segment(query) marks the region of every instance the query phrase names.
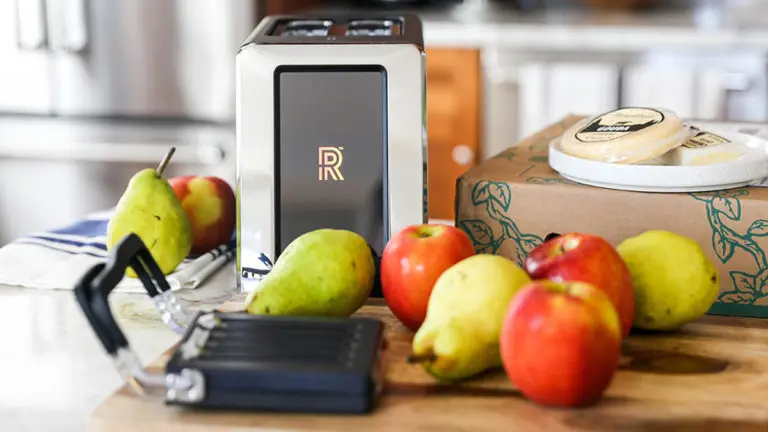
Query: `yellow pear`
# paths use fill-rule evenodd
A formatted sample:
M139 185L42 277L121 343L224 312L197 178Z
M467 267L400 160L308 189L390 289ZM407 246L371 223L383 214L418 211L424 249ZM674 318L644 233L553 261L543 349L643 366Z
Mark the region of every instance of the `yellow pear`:
M531 280L524 270L511 260L498 255L480 254L465 259L446 270L437 280L430 296L425 320L414 336L410 361L420 363L429 374L441 381L453 381L468 378L487 370L501 366L499 347L500 333L509 304L515 293Z
M713 262L709 259L700 245L694 240L679 234L662 230L651 230L625 240L617 246L617 250L627 264L632 278L635 292L635 315L633 327L649 330L674 330L704 315L716 300L720 289L720 276Z

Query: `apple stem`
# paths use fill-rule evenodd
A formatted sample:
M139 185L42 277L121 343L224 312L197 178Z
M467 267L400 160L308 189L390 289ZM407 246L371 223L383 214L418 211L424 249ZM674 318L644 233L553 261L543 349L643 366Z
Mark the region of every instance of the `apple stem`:
M171 146L168 151L163 158L156 169L157 175L160 177L162 177L164 171L171 159L176 150L175 146Z
M418 355L412 354L406 357L406 362L410 364L422 363L429 362L433 362L437 357L431 353L426 354Z

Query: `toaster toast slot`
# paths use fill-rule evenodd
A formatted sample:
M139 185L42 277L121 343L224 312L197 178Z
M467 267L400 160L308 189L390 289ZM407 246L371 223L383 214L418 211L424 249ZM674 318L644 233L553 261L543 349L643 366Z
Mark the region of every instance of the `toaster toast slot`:
M386 20L369 19L365 20L356 20L348 22L346 35L351 36L386 36L399 35L400 31L399 23L393 20Z
M282 32L282 35L289 36L309 36L314 37L327 35L334 21L329 20L298 20L286 23Z

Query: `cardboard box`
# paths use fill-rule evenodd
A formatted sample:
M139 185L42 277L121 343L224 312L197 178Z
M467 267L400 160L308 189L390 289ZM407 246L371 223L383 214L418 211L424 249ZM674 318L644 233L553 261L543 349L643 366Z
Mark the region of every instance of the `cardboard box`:
M763 187L749 187L709 193L646 193L612 190L581 185L562 178L549 167L547 157L549 143L582 117L569 116L464 173L457 181L455 217L457 225L471 237L478 252L500 254L521 263L527 253L541 243L548 233L576 231L596 233L616 245L624 239L652 229L665 229L687 236L697 241L716 264L721 275L721 292L710 314L768 318L768 189Z

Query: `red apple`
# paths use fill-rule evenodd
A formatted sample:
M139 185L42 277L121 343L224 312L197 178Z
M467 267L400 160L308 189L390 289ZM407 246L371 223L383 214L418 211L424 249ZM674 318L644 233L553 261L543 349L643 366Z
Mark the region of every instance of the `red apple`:
M436 280L447 269L462 260L475 254L471 240L463 231L453 226L434 224L410 225L391 237L382 254L380 268L382 292L388 306L396 317L410 330L415 331L419 328L425 319L429 298Z
M236 202L233 190L227 182L217 177L191 176L172 177L169 182L180 202L191 224L192 238L191 254L199 255L230 241L236 222Z
M613 246L604 239L596 235L584 233L566 233L545 242L530 252L524 262L524 268L533 279L549 279L555 281L583 281L596 286L605 292L618 312L621 323L622 339L629 334L634 319L635 307L635 295L630 273L625 262Z
M604 292L590 284L582 282L558 282L541 280L532 282L521 288L511 301L502 328L500 339L500 352L505 372L509 378L525 397L541 405L564 407L586 406L597 402L611 383L619 364L621 340L620 324L617 312Z

